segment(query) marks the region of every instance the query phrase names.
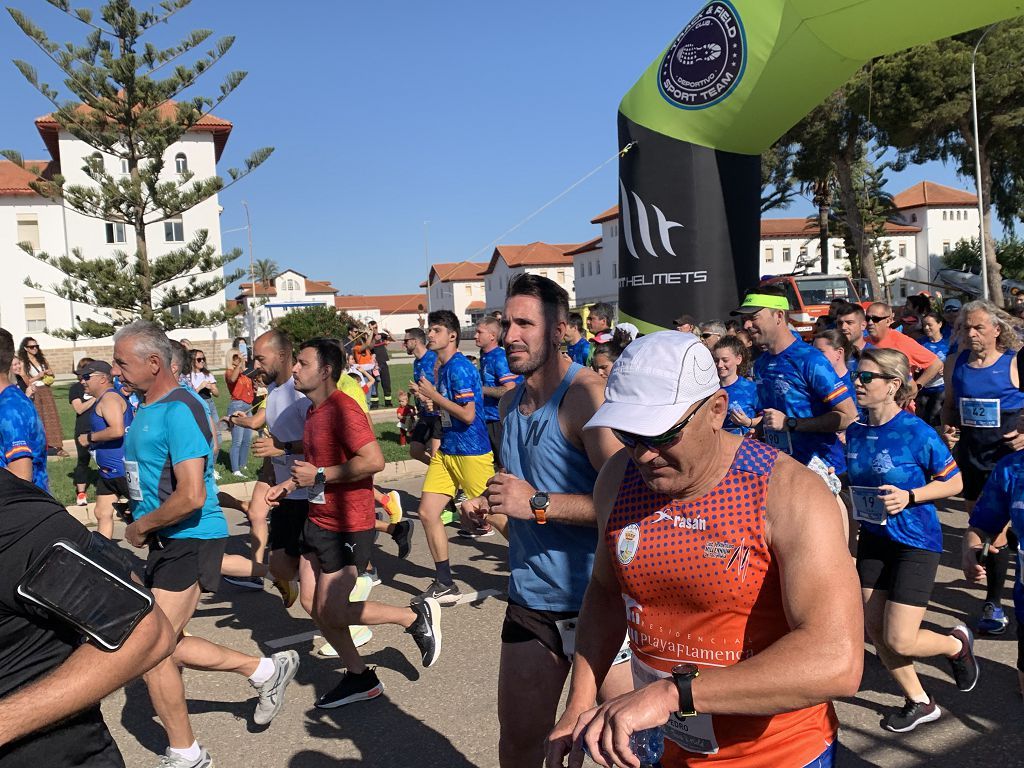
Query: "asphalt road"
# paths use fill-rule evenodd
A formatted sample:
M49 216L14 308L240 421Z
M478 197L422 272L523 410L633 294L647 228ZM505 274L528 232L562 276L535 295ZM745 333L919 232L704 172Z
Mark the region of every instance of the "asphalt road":
M185 671L192 723L199 741L210 751L218 768L345 768L349 766L440 768L497 767L496 695L499 641L507 576L505 543L498 536L464 543L451 527L451 562L462 592L479 592L478 598L443 610L443 653L434 668L423 670L413 641L396 627L379 627L361 652L377 669L387 691L377 699L322 712L312 705L315 697L337 683L340 663L311 654L322 641L298 604L286 611L274 591L250 592L224 582L219 592L202 600L189 632L249 653L268 653L293 647L303 658L283 711L267 729L251 724L255 698L245 678L229 674ZM883 715L902 703L895 686L869 649L861 691L856 698L836 704L842 726L839 764L845 768L927 766L1024 766L1024 707L1016 692L1016 645L1013 627L1003 637L978 640L982 679L973 693L958 693L943 659L927 660L917 666L926 687L943 709L943 718L906 736L888 733L878 726ZM141 681L105 701L104 714L130 768L156 765L166 743ZM927 622L948 629L981 608L977 590L969 589L955 568L965 516L959 510L946 514L946 551ZM374 559L384 583L373 590L372 599L403 605L429 583L433 572L422 532L417 525L415 546L408 561L397 560L393 543L383 536ZM420 477L388 484L402 492L406 508L414 511L421 481ZM228 510L235 551L240 551L247 532L240 515Z

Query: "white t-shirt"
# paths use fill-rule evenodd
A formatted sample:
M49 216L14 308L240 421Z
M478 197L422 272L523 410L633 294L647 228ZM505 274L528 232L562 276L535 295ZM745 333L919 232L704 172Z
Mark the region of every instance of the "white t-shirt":
M268 387L266 414L266 425L271 434L281 442L294 442L302 440L305 422L311 403L306 396L295 390L293 378L289 377L282 386L271 383ZM291 467L295 460L304 458L301 454L291 454L272 458L276 484L280 484L290 479ZM301 488L289 494L287 499L308 500L308 488Z
M211 374L200 371L192 371L188 376L193 389L199 393L199 386L205 382L216 384L216 378ZM212 393L207 389L204 393L200 393L204 398L212 397Z

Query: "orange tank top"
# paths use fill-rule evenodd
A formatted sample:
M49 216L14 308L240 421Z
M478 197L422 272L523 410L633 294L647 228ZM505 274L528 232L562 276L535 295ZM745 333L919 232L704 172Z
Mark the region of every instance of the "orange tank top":
M717 486L701 498L681 502L649 490L634 463L629 462L606 528L606 541L622 592L633 659L633 677L638 686L666 677L677 663L692 663L701 666L729 666L757 654L790 631L783 607L778 569L765 542L765 504L770 473L778 455L776 450L752 439L744 439L726 475ZM665 768L711 764L740 768L800 768L819 756L835 738L838 721L830 703L768 717L707 715L681 720L673 717L666 726Z

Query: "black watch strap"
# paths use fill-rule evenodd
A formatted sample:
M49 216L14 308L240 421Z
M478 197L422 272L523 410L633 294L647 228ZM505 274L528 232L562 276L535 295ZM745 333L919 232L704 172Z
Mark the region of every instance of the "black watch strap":
M677 712L678 717L691 717L697 714L694 704L692 692L692 681L699 676L699 671L692 669L682 674L677 671L673 671L673 679L677 690L679 701L679 706Z
M913 489L908 490L908 507L917 505L917 500Z

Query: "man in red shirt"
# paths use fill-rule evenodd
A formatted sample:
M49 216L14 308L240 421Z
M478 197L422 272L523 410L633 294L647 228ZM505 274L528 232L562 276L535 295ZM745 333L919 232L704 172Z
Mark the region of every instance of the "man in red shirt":
M303 432L304 461L294 462L291 479L268 490L267 501L272 505L300 487L309 489L309 510L300 541L300 600L326 638L338 652L347 670L341 682L315 702L318 708L332 708L378 696L384 691L375 671L364 663L351 639L350 625L395 624L404 627L418 645L425 668L433 665L441 650L440 607L435 599L416 600L407 609L376 602L349 602L359 572L366 569L372 548L375 522L372 475L384 468L384 459L367 416L353 399L337 389L337 382L345 367L345 357L337 341L319 337L302 344L293 371L295 388L312 401Z
M889 305L882 303L873 303L866 313L866 325L868 334L867 343L874 347L892 349L903 353L908 359L913 376L910 382L911 390L908 400L913 400L919 388L926 385L943 371L943 363L937 356L903 333L892 328L893 310Z

